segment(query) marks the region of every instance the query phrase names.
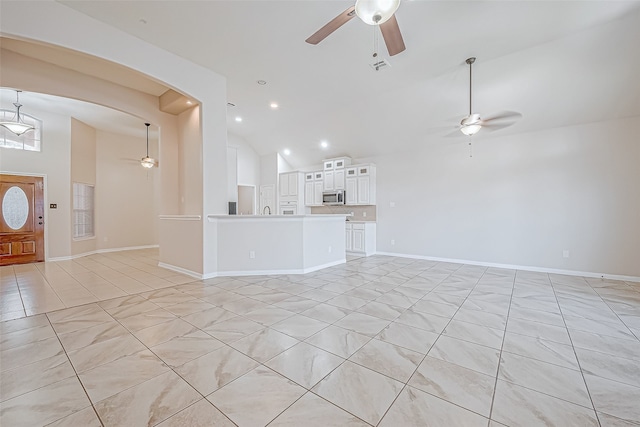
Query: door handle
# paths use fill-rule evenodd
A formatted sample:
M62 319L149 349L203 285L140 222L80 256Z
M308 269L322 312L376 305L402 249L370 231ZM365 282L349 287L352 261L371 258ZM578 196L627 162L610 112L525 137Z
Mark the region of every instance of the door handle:
M40 216L37 218L41 220L44 218L41 216Z

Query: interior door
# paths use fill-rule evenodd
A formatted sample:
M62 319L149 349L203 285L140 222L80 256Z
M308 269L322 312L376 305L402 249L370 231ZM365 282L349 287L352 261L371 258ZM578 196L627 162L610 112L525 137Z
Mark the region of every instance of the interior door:
M264 185L260 186L260 212L262 215L269 214L276 214L275 197L275 185Z
M0 265L17 264L44 261L44 209L43 178L39 177L6 175L0 175Z

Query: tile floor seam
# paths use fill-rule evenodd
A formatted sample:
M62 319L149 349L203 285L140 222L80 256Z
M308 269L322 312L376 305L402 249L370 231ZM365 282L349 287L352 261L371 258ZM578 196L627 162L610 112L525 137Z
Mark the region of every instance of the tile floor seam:
M474 286L467 296L463 301L458 307L447 323L445 327L440 333L436 339L429 348L410 376L406 383L404 383L402 388L398 394L396 395L391 404L385 411L380 418L379 422L376 424L380 424L399 397L406 388L411 386L407 385L411 380L418 370L420 366L428 356L429 352L437 342L443 334L447 327L453 319L464 303L468 297L484 275L488 269L485 269L482 275L479 277ZM430 393L429 394L454 405L459 406L454 403L441 398ZM432 289L429 293L434 291ZM470 410L466 408L462 409Z
M104 426L104 423L100 417L95 407L94 403L91 399L88 393L84 384L81 380L75 367L71 361L67 352L54 328L52 323L48 316L45 315L50 327L53 329L55 334L67 360L67 361L73 370L76 378L83 390L91 407L102 426ZM60 418L48 424L59 421L65 417ZM84 408L80 410L84 410Z
M582 378L584 386L592 406L590 409L592 409L597 421L600 426L602 426L599 415L591 395L591 391L588 386L588 384L584 376L584 372L573 343L573 339L569 333L562 307L559 307L564 325L565 328L569 337L569 341L571 344L572 350L576 359L578 366L580 369L580 374ZM551 286L555 297L557 302L557 295L553 280L551 280ZM589 283L585 281L588 287L592 287Z
M495 380L493 390L490 408L489 413L489 419L492 420L495 401L496 392L498 384L499 373L501 368L502 362L502 354L506 337L509 318L509 314L511 309L511 304L513 300L513 296L517 275L517 270L515 270L513 278L513 282L511 285L511 292L509 301L509 305L507 310L505 327L498 359L498 365L495 376Z

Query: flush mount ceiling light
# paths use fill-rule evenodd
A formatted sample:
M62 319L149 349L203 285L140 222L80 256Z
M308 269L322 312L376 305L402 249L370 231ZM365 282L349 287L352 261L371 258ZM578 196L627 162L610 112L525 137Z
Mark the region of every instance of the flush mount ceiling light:
M380 25L387 21L394 15L400 4L400 0L357 0L355 4L355 11L358 17L364 22L369 25Z
M29 131L33 130L34 126L25 123L21 120L20 115L20 109L22 106L19 101L19 96L20 90L16 90L16 102L12 104L16 107L16 112L14 117L12 121L0 122L0 126L2 126L18 136L20 136Z
M288 156L289 154L290 156L291 152L289 149L285 149L284 148L283 153Z
M235 116L235 121L238 122L242 122L243 119L239 116L237 116L236 118Z
M146 138L146 157L142 158L140 163L142 167L149 169L154 167L155 163L155 161L153 158L149 157L149 129L150 123L145 123L147 135Z
M328 143L327 141L321 141L320 146L323 148L327 148L329 144Z
M462 120L460 124L461 126L460 130L464 134L468 136L474 135L479 132L482 127L481 120L479 114L472 114L472 65L476 59L475 57L471 57L466 60L466 62L469 66L469 115Z
M271 104L270 102L270 106L272 109L276 109L280 106L277 103L273 102Z

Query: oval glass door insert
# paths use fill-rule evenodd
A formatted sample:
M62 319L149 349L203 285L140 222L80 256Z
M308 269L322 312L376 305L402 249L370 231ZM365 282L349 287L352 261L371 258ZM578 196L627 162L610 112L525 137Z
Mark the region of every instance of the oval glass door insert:
M18 230L24 226L28 218L29 212L29 205L26 193L19 187L13 185L5 194L2 201L2 211L4 220L9 227L14 230Z

